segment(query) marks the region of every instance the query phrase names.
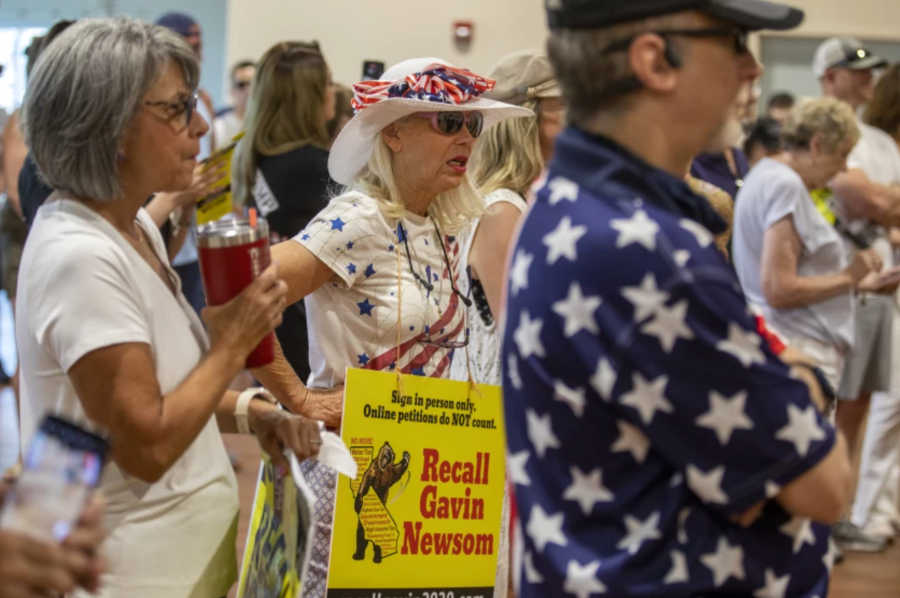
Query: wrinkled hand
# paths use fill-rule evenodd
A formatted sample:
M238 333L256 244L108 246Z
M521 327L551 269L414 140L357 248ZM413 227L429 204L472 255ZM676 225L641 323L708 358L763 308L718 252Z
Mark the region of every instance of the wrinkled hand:
M317 389L300 386L286 404L291 411L312 419L324 422L329 430L340 430L343 409L344 387L342 385L329 389Z
M888 295L893 295L900 287L900 280L897 276L900 268L892 268L878 273L869 273L858 285L858 290L875 294Z
M284 455L284 448L291 450L300 462L317 455L322 445L320 429L317 421L300 416L291 414L263 401L251 401L251 408L248 413L250 426L256 435L261 448L269 455L276 466L290 467Z
M230 302L222 306L205 308L201 314L208 328L211 341L211 350L221 348L239 357L243 362L266 335L271 332L281 324L283 311L286 307L287 284L278 277L278 267L277 262L270 266L238 296Z
M172 200L175 209L192 209L197 201L211 194L219 185L225 177L226 173L225 164L224 162L204 171L207 165L203 164L197 166L194 171L192 182L189 188L183 191L172 194Z
M99 555L99 548L104 538L101 524L103 509L102 501L97 494L83 514L78 526L61 545L32 539L26 536L0 530L0 582L0 598L45 598L49 595L65 594L80 586L92 592L98 589L100 576L104 571L104 561ZM5 493L5 486L0 483L0 501Z
M847 267L845 271L851 278L855 285L859 285L871 272L880 272L883 266L883 261L879 254L873 249L867 249L856 253L851 264Z

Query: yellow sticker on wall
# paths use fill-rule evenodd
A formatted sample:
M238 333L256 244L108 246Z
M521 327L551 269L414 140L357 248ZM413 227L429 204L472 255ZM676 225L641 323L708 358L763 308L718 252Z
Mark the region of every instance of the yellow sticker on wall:
M500 388L480 385L478 393L470 391L467 383L404 375L401 393L397 375L350 368L347 373L342 435L359 467L355 480L341 477L338 481L327 598L355 598L374 595L428 594L489 596L493 594L500 543L501 514L505 481L505 441Z

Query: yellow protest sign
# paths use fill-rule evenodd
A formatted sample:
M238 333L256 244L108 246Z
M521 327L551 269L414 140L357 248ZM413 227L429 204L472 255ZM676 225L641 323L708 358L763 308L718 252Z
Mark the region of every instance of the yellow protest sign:
M297 491L291 476L277 469L265 454L262 461L249 533L246 545L238 589L238 598L294 598L299 595L300 584L297 566L298 524L298 514L296 502Z
M354 598L401 595L493 596L500 543L501 512L505 481L505 442L500 388L480 385L479 392L470 392L467 383L404 375L401 393L396 375L349 368L346 381L342 436L358 465L358 475L352 480L342 477L338 482L327 598Z
M237 142L242 137L242 133L229 145L213 153L203 163L202 173L214 169L222 169L223 177L212 193L199 199L196 204L197 225L202 225L219 219L233 211L232 175L232 161Z

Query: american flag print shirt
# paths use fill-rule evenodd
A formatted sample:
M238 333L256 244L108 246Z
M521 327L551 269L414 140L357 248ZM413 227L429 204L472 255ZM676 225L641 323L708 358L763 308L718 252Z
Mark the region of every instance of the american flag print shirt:
M834 555L828 527L790 516L773 500L782 488L823 460L835 444L835 431L813 405L803 384L793 379L762 337L734 276L704 226L665 206L690 206L701 200L681 181L646 164L611 142L570 128L557 140L556 154L512 252L503 350L505 407L509 450L509 474L515 489L524 541L521 575L522 597L685 597L826 598ZM763 515L746 530L730 522L730 518L766 501Z
M456 340L464 336L465 317L458 298L451 290L450 276L458 277L459 247L454 236L443 235L450 266L449 271L431 217L421 217L408 212L398 228L398 220L385 217L375 199L358 192L351 192L334 199L294 238L334 271L335 278L305 298L310 340L311 387L328 388L343 383L347 367L443 378L449 376L450 350L419 342L430 337L433 341ZM413 268L420 276L429 280L434 288L431 292L417 282L412 274L400 234L407 234ZM398 285L398 251L400 274Z

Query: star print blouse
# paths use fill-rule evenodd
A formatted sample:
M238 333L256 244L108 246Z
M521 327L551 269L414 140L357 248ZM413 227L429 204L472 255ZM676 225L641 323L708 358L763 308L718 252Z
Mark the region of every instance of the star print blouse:
M760 335L734 275L715 246L709 230L685 213L703 215L705 208L683 182L650 167L610 142L570 128L557 141L555 158L513 251L503 354L509 461L523 530L522 597L548 596L685 597L701 596L825 598L832 558L828 527L788 515L773 499L785 485L811 469L832 450L836 433L811 403L804 385L792 379ZM767 504L762 516L747 530L731 523L730 518L763 501Z
M450 286L450 276L432 219L407 212L399 228L398 221L384 217L375 199L358 192L351 192L334 199L294 240L307 248L334 271L335 278L306 298L310 343L311 387L329 388L344 381L346 368L350 367L444 378L449 376L450 350L420 342L427 339L437 342L462 338L464 331L464 312ZM446 235L444 240L453 276L457 277L459 248L455 238ZM410 261L417 274L434 286L431 291L416 280L410 268Z

